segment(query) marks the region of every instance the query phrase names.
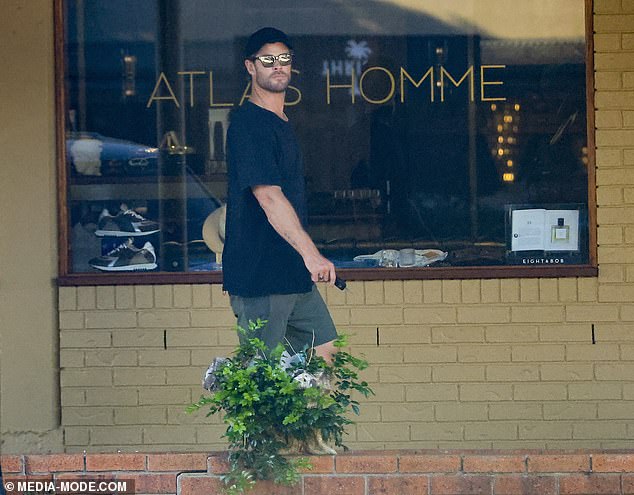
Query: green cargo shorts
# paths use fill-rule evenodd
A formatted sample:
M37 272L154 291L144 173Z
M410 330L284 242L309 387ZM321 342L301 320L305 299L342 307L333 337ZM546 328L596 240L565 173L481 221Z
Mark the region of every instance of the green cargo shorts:
M315 285L309 293L291 294L278 294L259 297L245 297L230 295L231 306L237 318L239 326L244 329L249 329L249 321L254 321L259 318L267 321L263 328L257 331L253 336L262 339L268 348L272 349L280 343L284 344L291 354L298 352L307 347L320 345L331 341L337 338L337 332L328 309ZM245 337L240 333L240 341L244 341Z

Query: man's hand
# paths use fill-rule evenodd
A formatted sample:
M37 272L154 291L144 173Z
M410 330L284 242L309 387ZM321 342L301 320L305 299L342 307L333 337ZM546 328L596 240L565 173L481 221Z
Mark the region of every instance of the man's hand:
M303 228L293 207L284 194L279 186L265 185L259 185L252 188L253 193L266 215L270 223L277 233L281 236L301 255L306 267L310 273L313 282L324 282L334 285L336 278L335 266L318 252L317 248Z
M334 264L317 252L316 254L304 257L304 262L311 275L312 282L327 282L330 286L334 285L336 278L336 273Z

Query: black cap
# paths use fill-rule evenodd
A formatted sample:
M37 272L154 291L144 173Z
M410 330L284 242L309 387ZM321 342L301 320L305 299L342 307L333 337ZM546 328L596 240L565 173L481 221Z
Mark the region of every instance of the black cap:
M272 27L265 27L253 33L249 38L246 45L244 54L245 58L249 58L259 51L262 46L266 44L279 42L285 44L292 51L292 46L288 37L285 33Z

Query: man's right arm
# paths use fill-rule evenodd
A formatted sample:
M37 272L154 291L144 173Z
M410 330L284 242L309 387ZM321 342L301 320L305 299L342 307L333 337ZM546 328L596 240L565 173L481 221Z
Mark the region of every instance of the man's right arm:
M282 237L301 255L313 281L325 281L333 285L336 278L335 267L331 262L321 255L308 234L303 228L295 210L279 186L267 185L259 185L252 188L253 193L266 215L269 222L278 234Z

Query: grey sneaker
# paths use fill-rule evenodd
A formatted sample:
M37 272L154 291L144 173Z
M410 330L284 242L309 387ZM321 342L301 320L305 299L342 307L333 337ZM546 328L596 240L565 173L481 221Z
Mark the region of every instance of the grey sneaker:
M151 270L157 268L155 249L150 242L146 242L142 248L138 248L134 246L132 238L128 238L127 241L117 247L105 255L94 258L88 262L91 266L102 271L142 271Z
M95 235L101 237L130 237L150 235L161 231L157 222L147 219L130 209L119 212L116 216L112 216L107 209L104 209L99 217L98 228L95 232Z

